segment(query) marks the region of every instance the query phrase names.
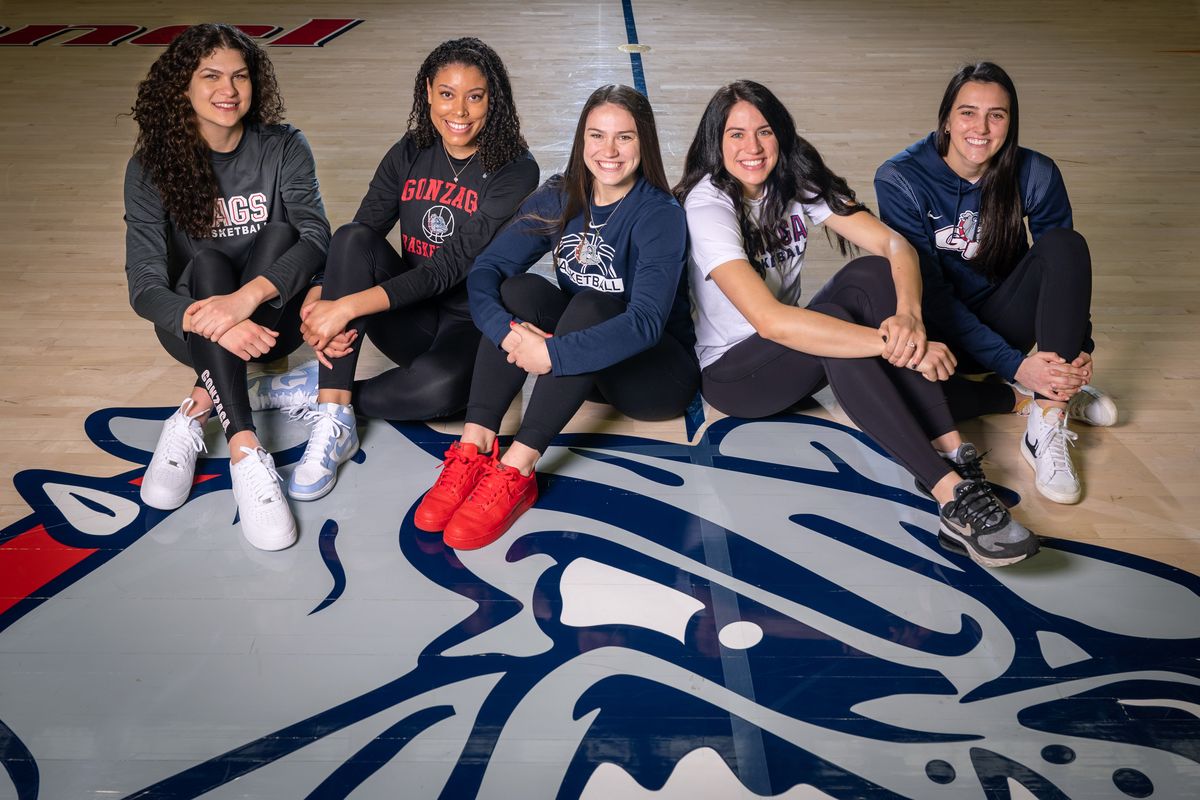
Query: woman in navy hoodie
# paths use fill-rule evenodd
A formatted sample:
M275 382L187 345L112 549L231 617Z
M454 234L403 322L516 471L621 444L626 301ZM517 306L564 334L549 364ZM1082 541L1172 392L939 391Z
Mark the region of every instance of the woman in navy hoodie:
M681 278L686 252L686 224L683 211L668 191L652 109L644 96L627 86L609 85L595 91L582 108L566 172L551 178L523 204L514 223L499 234L475 262L467 281L472 316L484 337L477 354L462 440L447 450L442 473L415 511L415 526L430 532L444 531L445 542L458 550L482 547L502 535L537 499L535 462L593 391L624 414L639 420L661 420L681 415L695 394L699 380L686 288ZM538 377L513 445L499 458L497 436L502 417L530 374ZM548 252L552 255L557 285L526 271Z
M1086 241L1072 229L1072 214L1062 177L1053 160L1018 145L1019 112L1015 87L1005 71L993 63L983 62L961 68L948 84L939 109L937 130L884 163L876 173L875 186L882 220L909 240L919 253L924 291L924 317L931 334L950 345L959 359L959 373L995 372L1010 385L952 379L945 388L956 419L1014 411L1029 414L1021 451L1035 472L1036 489L1055 502L1076 503L1082 490L1067 447L1077 436L1067 428L1069 418L1104 427L1116 423L1117 411L1112 399L1089 385L1093 371L1090 313L1091 265ZM1028 245L1025 218L1035 243Z

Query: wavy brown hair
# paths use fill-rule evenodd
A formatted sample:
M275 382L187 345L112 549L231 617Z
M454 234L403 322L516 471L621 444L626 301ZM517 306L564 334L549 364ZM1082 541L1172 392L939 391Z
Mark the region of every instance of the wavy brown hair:
M225 24L206 23L192 26L181 33L152 65L145 79L139 83L136 100L131 113L139 128L135 151L144 172L157 189L168 214L175 224L192 238L205 238L211 234L218 187L207 144L200 135L194 110L187 95L189 84L202 59L221 47L239 51L247 64L252 85L251 105L242 123L275 124L283 119L284 107L271 62L263 50L239 29Z
M478 156L486 172L492 172L519 157L528 147L522 135L508 74L503 62L493 49L477 38L467 37L443 42L430 53L420 67L414 83L413 103L408 122L408 132L417 147L423 149L434 145L440 138L431 120L428 87L439 70L448 65L459 64L476 67L486 79L488 95L487 120L476 140Z

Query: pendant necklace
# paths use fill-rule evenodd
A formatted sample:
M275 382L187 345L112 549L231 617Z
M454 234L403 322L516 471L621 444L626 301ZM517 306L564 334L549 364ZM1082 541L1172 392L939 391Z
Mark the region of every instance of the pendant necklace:
M478 152L478 149L474 152L463 166L460 169L456 170L443 140L443 149L450 169L453 174L453 181L457 184L461 175L470 165Z
M589 231L582 232L580 242L575 251L576 261L585 266L599 264L600 262L598 241L599 237L599 231L607 225L613 218L629 192L625 193L620 199L604 223L597 224L589 218L588 223Z

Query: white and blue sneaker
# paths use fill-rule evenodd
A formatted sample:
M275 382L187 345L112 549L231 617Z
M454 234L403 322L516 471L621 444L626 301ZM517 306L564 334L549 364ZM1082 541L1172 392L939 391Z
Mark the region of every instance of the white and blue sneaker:
M318 390L318 361L312 360L281 374L264 373L250 378L247 385L251 410L256 411L287 408L315 404Z
M306 408L293 415L296 419L306 421L312 425L312 431L304 453L288 480L287 490L290 497L302 501L316 500L328 494L336 483L338 466L352 457L360 447L352 406L333 403L319 403L314 410Z

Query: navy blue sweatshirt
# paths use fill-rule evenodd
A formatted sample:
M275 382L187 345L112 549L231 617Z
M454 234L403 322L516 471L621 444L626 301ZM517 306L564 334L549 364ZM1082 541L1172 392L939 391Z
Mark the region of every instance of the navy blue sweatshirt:
M923 316L932 338L944 341L956 351L968 353L978 364L1011 380L1025 356L980 320L976 313L997 287L969 263L978 249L980 188L956 175L937 152L934 132L879 166L874 183L882 222L904 235L919 253L923 285ZM1051 159L1030 149L1019 148L1018 176L1024 214L1035 242L1047 230L1072 227L1072 212L1060 171ZM1018 259L1029 249L1026 243Z
M477 326L498 347L515 319L500 301L500 286L506 279L529 269L545 254L554 249L555 274L561 290L572 295L587 289L622 295L628 308L617 316L589 328L546 340L554 375L572 375L592 373L622 361L655 345L666 331L690 349L694 342L685 282L681 280L686 257L686 220L682 209L672 197L640 178L619 204L590 207L592 228L585 234L582 213L569 221L560 239L543 229L560 215L566 201L561 176L552 177L524 202L513 224L500 233L474 263L467 280L471 312Z

